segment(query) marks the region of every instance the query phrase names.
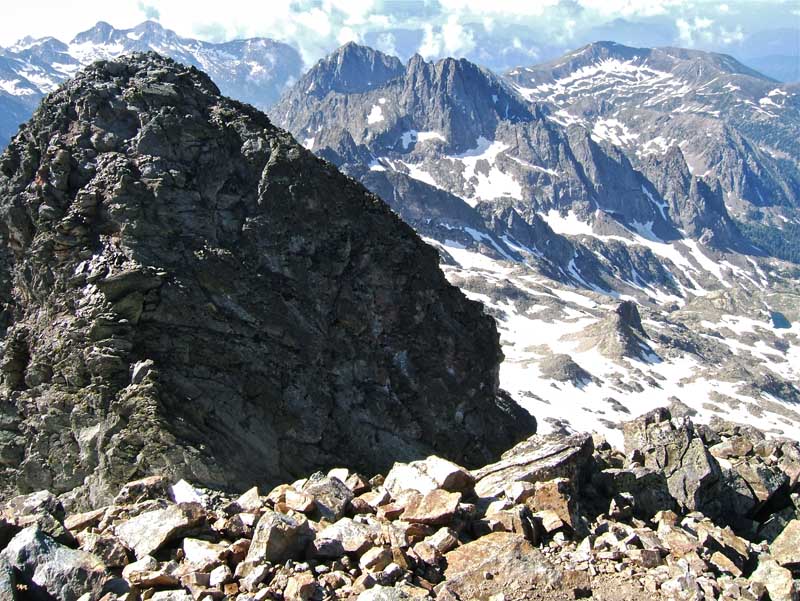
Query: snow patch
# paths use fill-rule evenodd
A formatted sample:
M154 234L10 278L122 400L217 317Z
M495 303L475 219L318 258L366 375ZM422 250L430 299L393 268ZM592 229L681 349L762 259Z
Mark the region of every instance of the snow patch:
M425 142L431 140L439 140L443 142L447 142L444 136L438 132L434 131L426 131L408 130L401 135L401 144L406 151L412 144L416 144L418 142Z
M563 235L586 235L593 236L594 232L591 224L578 218L578 216L571 210L564 215L555 209L550 209L548 213L542 216L543 218L554 232Z
M384 117L382 111L381 106L376 104L377 105L373 105L371 110L367 117L368 124L372 124L384 121Z
M0 80L0 89L11 95L15 96L32 95L36 93L36 91L28 87L20 87L21 79L14 79L12 80Z
M594 125L591 134L592 138L596 141L608 141L617 146L625 146L633 143L638 139L640 134L633 134L626 128L625 124L614 118L599 119Z

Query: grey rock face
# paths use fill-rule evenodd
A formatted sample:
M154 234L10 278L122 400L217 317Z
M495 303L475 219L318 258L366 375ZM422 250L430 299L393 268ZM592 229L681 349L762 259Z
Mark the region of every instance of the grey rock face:
M636 449L640 450L644 457L644 465L653 469L661 470L665 473L671 495L686 509L708 512L708 504L716 502L711 491L720 480L721 470L716 460L708 451L702 440L696 436L690 421L685 418L672 420L667 409L658 409L623 425L626 452Z
M674 167L667 175L617 146L604 142L586 127L569 127L549 108L524 97L535 92L518 86L523 80L510 78L515 87L465 60L446 59L430 64L415 55L404 68L387 56L370 49L349 44L319 63L271 110L274 118L316 152L342 166L388 201L415 202L403 193L404 183L369 171L404 173L423 181L424 188L437 187L461 198L491 202L509 199L530 223L532 212L552 209L573 210L587 219L595 212L630 227L649 223L657 235L669 241L683 236L675 227L685 228L691 237L713 236L717 246L736 245L738 233L728 215L719 190L695 179L677 145L672 152L678 158L668 164ZM393 64L391 77L374 74L374 64ZM516 184L506 187L490 176L499 170ZM349 73L362 73L361 86L354 85L351 76L337 75L346 68ZM429 189L422 193L431 205L439 194ZM462 159L470 156L483 156L470 168ZM545 65L541 70L544 86L549 76ZM430 176L413 172L413 165ZM491 143L494 153L484 155Z
M2 405L4 428L20 435L0 438L1 456L20 458L2 463L7 490L84 491L89 505L107 502L123 482L155 473L216 487L247 489L344 463L367 474L433 452L471 466L484 462L536 429L532 416L498 396L497 371L501 356L494 322L443 278L434 253L376 197L303 149L256 110L221 97L217 88L202 73L151 54L96 64L50 96L0 159L2 287L6 344L0 369L10 403Z

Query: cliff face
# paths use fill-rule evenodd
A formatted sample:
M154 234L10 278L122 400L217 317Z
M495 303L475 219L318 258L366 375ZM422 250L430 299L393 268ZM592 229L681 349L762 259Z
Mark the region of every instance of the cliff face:
M5 341L2 362L3 393L0 446L5 492L48 488L57 494L72 490L90 505L104 502L125 480L155 472L217 487L265 485L341 463L368 472L386 469L391 463L434 452L471 465L486 461L535 429L535 420L498 392L497 375L501 354L494 322L442 277L435 254L377 198L307 151L254 108L223 98L206 75L150 53L93 65L49 96L0 159L0 208Z

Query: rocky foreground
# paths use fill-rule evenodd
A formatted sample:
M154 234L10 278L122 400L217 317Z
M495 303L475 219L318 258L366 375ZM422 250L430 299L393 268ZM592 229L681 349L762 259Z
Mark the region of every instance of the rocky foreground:
M409 463L396 463L389 473L368 478L343 468L278 486L266 494L254 487L237 498L156 476L125 484L111 505L83 513L66 513L58 498L46 490L15 498L4 504L0 524L0 596L4 599L118 600L283 599L294 601L324 599L393 600L433 598L442 600L605 599L735 599L784 601L798 598L800 557L800 445L795 441L767 439L751 427L722 422L696 426L678 407L657 410L624 425L626 454L589 435L534 436L507 451L498 462L472 471L435 456Z

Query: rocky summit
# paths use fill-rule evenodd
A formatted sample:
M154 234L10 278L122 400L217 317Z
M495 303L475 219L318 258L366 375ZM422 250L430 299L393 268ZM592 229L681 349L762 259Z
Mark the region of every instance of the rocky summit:
M182 601L222 599L234 601L402 601L432 599L439 601L568 601L587 598L609 601L795 601L800 591L800 497L797 493L800 444L786 439L769 440L752 428L718 420L708 425L695 424L676 407L661 408L625 424L626 455L613 449L602 437L585 434L532 436L507 451L498 461L471 471L437 456L393 465L388 473L370 478L342 467L268 489L253 488L237 497L156 476L126 483L109 505L84 513L68 512L51 492L44 490L11 499L0 507L0 595L4 599L62 599L66 601Z
M0 158L0 286L3 340L0 457L4 495L47 489L70 507L106 506L125 482L154 474L227 490L266 487L340 464L371 474L400 462L435 454L472 466L486 463L535 430L535 420L498 389L499 342L494 321L443 277L435 253L378 198L299 145L254 108L223 97L205 74L154 54L137 54L116 60L97 62L48 96ZM132 527L116 531L142 560L157 542ZM173 535L172 524L194 524L199 518L189 509L157 520ZM50 545L32 531L20 545ZM290 519L275 518L288 533L303 527ZM94 567L86 562L82 582L94 583ZM341 510L328 508L324 516L340 516ZM302 492L291 501L304 507Z

